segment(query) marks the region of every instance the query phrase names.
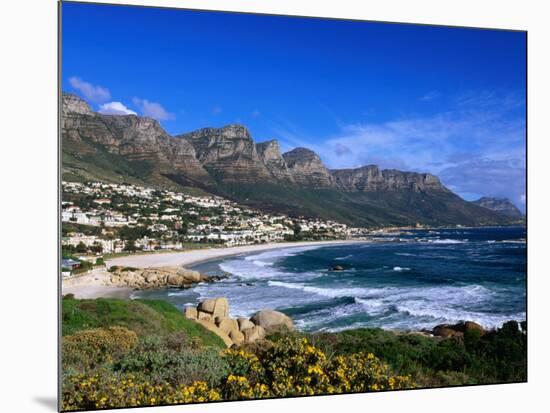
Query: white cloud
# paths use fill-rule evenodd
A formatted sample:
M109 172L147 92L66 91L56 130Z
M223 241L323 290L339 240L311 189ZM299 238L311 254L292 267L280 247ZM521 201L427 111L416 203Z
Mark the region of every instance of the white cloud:
M172 113L167 111L161 104L156 102L152 102L146 99L134 98L133 102L139 109L141 113L145 116L153 118L160 121L163 120L171 120L175 119L175 115Z
M214 114L221 114L223 111L222 107L221 107L218 105L217 105L213 107L212 112Z
M522 207L522 196L525 192L525 121L522 115L522 97L493 93L482 93L478 95L473 94L456 101L450 109L431 116L414 116L376 123L359 123L343 125L339 133L324 142L312 145L304 144L318 152L329 168L346 168L375 163L381 167L432 173L439 175L443 183L462 196L494 196L510 198L517 206Z
M431 91L420 98L421 101L430 101L435 99L439 97L440 95L440 93L439 92L434 90L435 91Z
M68 79L71 86L82 94L84 98L93 103L98 103L108 101L111 97L110 91L106 88L102 87L98 85L94 85L81 79L81 78L74 76Z
M99 109L99 113L113 115L137 115L137 113L133 111L128 108L122 103L117 101L113 101L100 105Z
M443 182L463 196L470 194L469 198L478 198L482 196L489 196L510 199L514 204L522 209L524 208L524 202L526 186L525 179L525 162L516 159L496 160L475 158L459 164L443 169L439 175Z
M460 104L432 116L420 117L415 116L377 123L359 123L343 125L337 135L325 141L318 149L324 161L333 168L347 167L358 164L379 163L381 167L392 167L398 162L409 169L436 172L472 159L504 160L525 158L525 120L512 111L518 106L511 103L511 99L504 95L501 101L506 103L501 106L489 104L483 99L479 98L471 105ZM496 99L491 95L491 101Z

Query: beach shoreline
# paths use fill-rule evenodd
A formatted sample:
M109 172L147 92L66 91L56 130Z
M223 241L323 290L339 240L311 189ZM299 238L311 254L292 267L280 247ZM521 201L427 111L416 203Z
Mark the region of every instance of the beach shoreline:
M189 267L210 261L234 256L243 255L271 250L315 246L321 247L326 246L364 243L369 242L364 240L338 240L334 241L312 241L259 244L225 248L200 249L177 252L168 252L160 254L138 254L110 259L106 260L106 268L100 268L96 268L88 273L71 278L62 280L62 295L72 294L79 299L112 298L130 299L134 289L130 288L110 285L107 281L111 274L105 269L114 266L120 266L140 268L147 268L176 266Z
M107 269L114 265L140 268L144 268L168 266L182 266L189 267L210 261L228 257L266 251L270 250L314 246L322 247L327 246L365 243L370 242L365 240L337 240L333 241L314 241L292 242L273 243L248 245L225 248L200 249L177 252L158 254L139 254L110 259L106 261Z
M75 298L80 299L111 298L116 298L129 299L134 290L129 287L124 287L109 285L108 282L110 275L105 268L97 268L85 274L62 280L62 295L73 294Z

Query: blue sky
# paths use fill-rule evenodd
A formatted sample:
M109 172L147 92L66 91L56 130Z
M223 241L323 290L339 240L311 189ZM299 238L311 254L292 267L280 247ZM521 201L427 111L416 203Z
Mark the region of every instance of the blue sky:
M94 109L106 113L135 113L156 118L169 133L176 134L208 126L242 123L248 127L256 141L278 138L284 150L303 145L315 150L330 168L355 167L368 164L437 174L447 186L469 201L483 195L510 198L521 210L525 208L525 132L526 59L525 34L518 32L268 16L70 3L63 2L62 87L87 99Z

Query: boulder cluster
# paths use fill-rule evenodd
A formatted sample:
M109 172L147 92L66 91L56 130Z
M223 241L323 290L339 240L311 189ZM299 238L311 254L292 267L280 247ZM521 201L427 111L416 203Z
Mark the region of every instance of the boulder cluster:
M485 329L480 325L472 321L468 321L462 322L453 325L449 324L443 324L436 326L432 331L432 335L445 338L452 337L462 337L466 333L472 332L476 332L483 336L486 332Z
M228 347L256 342L258 340L264 339L267 333L275 332L281 329L294 330L294 325L292 319L280 312L272 310L261 310L249 318L243 317L231 318L229 315L229 303L225 297L204 300L195 307L188 307L183 311L186 318L194 320L219 336Z
M132 287L133 288L142 290L164 288L168 287L175 288L189 288L193 284L201 282L210 282L222 278L202 275L197 271L190 270L179 267L138 268L113 266L109 269L110 275L109 281L111 285Z

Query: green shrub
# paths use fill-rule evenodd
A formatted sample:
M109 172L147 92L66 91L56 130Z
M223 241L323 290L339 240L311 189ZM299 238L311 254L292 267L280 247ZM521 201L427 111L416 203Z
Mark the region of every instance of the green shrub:
M402 374L411 375L420 387L431 387L469 384L486 384L526 380L526 329L520 329L516 322L508 322L499 329L482 335L477 331L468 332L461 338L452 338L444 339L428 337L418 334L399 334L379 329L361 329L349 330L338 333L322 333L313 335L313 342L326 352L345 355L360 352L370 352L375 354Z
M220 384L222 379L229 374L229 365L224 359L220 357L218 351L210 348L195 350L188 348L183 348L176 350L169 348L167 340L156 337L148 337L141 340L138 346L132 351L127 354L115 365L114 370L126 373L143 374L156 383L167 382L173 385L183 384L189 385L196 381L204 381L211 386L216 386Z

